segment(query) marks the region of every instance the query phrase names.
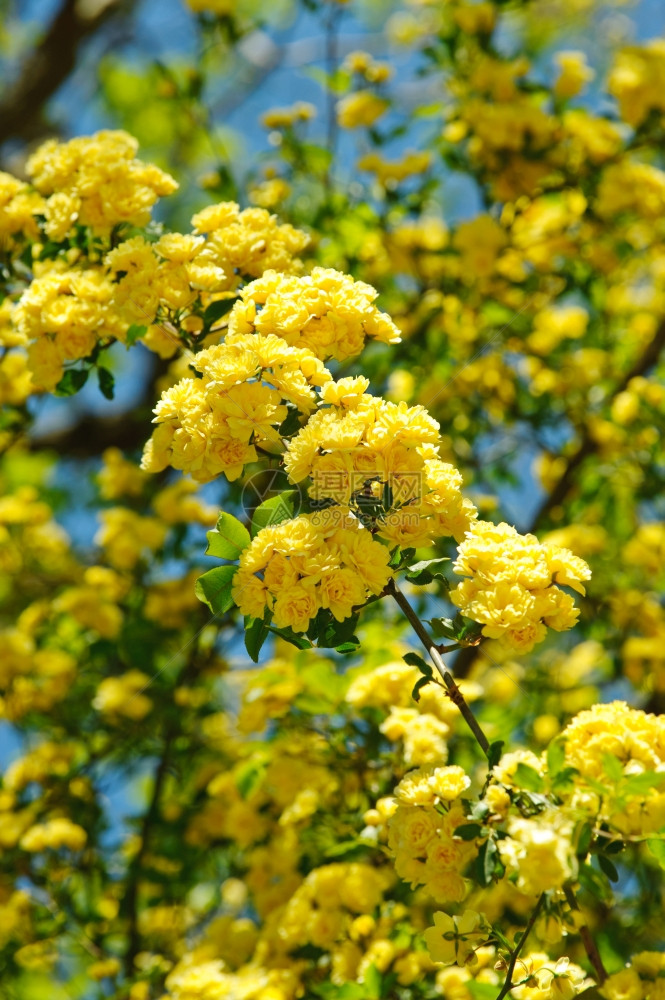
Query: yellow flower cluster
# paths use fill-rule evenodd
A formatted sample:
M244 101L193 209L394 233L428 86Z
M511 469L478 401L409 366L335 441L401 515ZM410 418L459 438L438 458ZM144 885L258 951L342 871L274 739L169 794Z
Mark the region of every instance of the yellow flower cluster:
M296 123L309 121L316 116L316 107L309 102L297 102L290 106L271 108L261 116L261 123L265 128L272 129L281 129L292 128Z
M306 246L309 239L305 233L288 225L279 225L276 218L263 209L255 208L241 212L235 202L224 202L206 207L192 218L193 232L189 234L167 233L152 245L140 235L125 241L107 255L106 263L115 278L113 305L126 323L147 326L165 320L180 324L188 333L200 333L203 328L201 310L219 297L228 298L244 276L257 277L267 269L291 272L301 267L297 256ZM163 327L153 326L145 338L146 345L166 357L176 352L178 342L175 329L169 336Z
M510 525L479 521L473 524L459 548L458 557L453 566L455 572L467 578L450 593L451 600L464 615L483 625L483 635L500 640L511 648L526 652L545 637L547 626L561 632L574 626L579 615L572 597L561 590L559 586L568 586L584 595L582 580L588 580L591 574L587 563L567 550L548 544L541 545L533 535L521 535Z
M21 627L0 631L0 689L2 693L0 700L0 717L16 722L30 711L46 712L65 698L76 676L76 661L68 652L55 648L39 648L33 634L33 629L29 628L26 621L21 621Z
M290 272L300 268L298 256L309 244L309 235L288 224L279 224L276 217L264 209L253 207L241 211L235 202L225 202L209 206L193 216L192 223L195 234L207 234L206 248L219 267L230 277L237 275L246 275L257 278L267 271Z
M389 103L387 99L381 97L369 90L363 89L347 95L338 101L336 110L338 123L342 128L351 129L363 127L371 127L388 109Z
M379 311L374 303L378 293L371 286L332 269L315 267L308 276L297 277L266 270L262 277L247 285L241 292L241 300L235 304L229 318L229 333L276 334L292 346L306 347L322 360L332 358L341 361L361 353L367 337L389 345L399 341L399 331L388 315Z
M21 406L34 391L33 376L29 366L27 356L21 351L6 351L0 359L0 406Z
M611 791L600 803L594 795L592 805L609 824L624 834L642 836L661 831L665 823L665 723L662 716L653 715L630 707L621 701L607 704L598 704L576 716L563 732L562 737L565 742L566 763L576 768L583 777L609 784ZM626 782L626 790L622 789L616 775L607 772L608 758L616 758ZM652 775L651 787L631 791L629 778Z
M39 235L39 231L35 215L44 211L44 203L42 197L25 183L5 172L0 172L0 240L5 250L11 248L20 234L36 240Z
M608 91L617 98L622 119L632 126L639 126L652 111L665 113L665 41L661 38L655 38L641 46L632 46L622 49L618 54L608 80Z
M144 517L127 508L113 507L100 511L99 518L101 526L95 537L95 541L104 551L105 556L111 566L120 570L130 570L149 552L154 552L163 544L168 529L158 518Z
M65 362L79 359L89 355L100 339L122 338L127 326L112 305L113 286L102 268L64 269L56 264L39 265L37 275L18 301L13 313L13 324L23 343L29 342L28 361L35 386L42 389L53 389L63 375Z
M500 855L509 877L515 875L517 888L528 895L537 895L542 892L559 889L577 875L577 861L572 841L574 820L557 807L540 812L536 820L519 816L510 816L506 828L508 836L497 843Z
M138 147L137 140L124 131L101 131L90 137L79 137L63 143L48 139L28 160L26 168L38 192L46 197L43 211L46 218L45 230L50 239L60 241L66 238L76 224L90 227L96 233L107 236L112 228L122 223L143 226L150 222L151 210L158 198L173 193L178 185L172 177L154 165L145 163L135 158Z
M85 845L87 838L86 831L79 825L64 817L57 817L40 824L32 825L20 840L20 847L24 850L30 852L40 852L46 849L58 850L65 847L73 851L81 850Z
M432 156L430 152L409 150L397 161L388 161L377 153L366 154L359 160L357 165L360 170L371 172L375 175L381 184L389 189L393 189L401 182L412 176L421 174L427 171L432 162Z
M595 204L595 211L604 219L610 219L625 213L634 214L645 220L656 220L662 217L665 206L665 172L650 164L641 162L625 157L611 164L604 169L599 182Z
M481 914L471 910L466 910L459 916L451 916L442 912L434 913L434 927L428 929L423 935L433 960L448 965L456 964L460 966L471 965L476 961L476 950L488 939L489 927Z
M153 323L161 306L166 315L192 307L201 289L216 291L227 287L224 273L206 251L204 238L177 234L167 234L155 244L150 244L140 235L122 243L107 255L106 263L111 273L117 280L114 286L113 304L116 310L126 323L146 326Z
M232 481L240 476L244 466L257 459L256 444L281 451L281 441L278 429L288 414L287 401L306 414L314 408L316 398L312 387L324 385L331 377L320 361L307 349L290 346L277 336L236 335L195 355L192 365L203 375L200 379L186 378L164 392L155 409L157 428L145 447L142 468L151 472L158 472L171 465L188 473L199 482L207 482L222 474Z
M273 623L279 628L290 627L296 632L305 632L320 608L329 609L335 619L340 622L352 615L354 609L364 605L370 596L381 594L391 575L388 549L380 543L350 515L343 520L328 519L324 511L305 515L262 529L243 552L233 586L233 598L243 614L262 619L266 610L271 610Z
M468 888L462 872L479 853L474 840L463 840L455 835L456 828L468 822L462 802L457 801L471 783L461 766L429 766L408 773L395 790L396 803L388 822L389 836L388 845L395 859L395 867L399 876L413 886L423 885L428 893L439 902L459 902L464 899Z
M118 605L118 601L125 596L129 588L129 583L113 570L102 566L92 566L85 571L81 585L64 589L52 602L52 608L55 613L69 615L83 627L97 631L99 635L108 638L114 638L120 630L123 620L123 615Z
M395 403L364 393L369 381L364 376L333 381L323 388L321 398L326 407L319 410L289 443L285 456L285 468L291 480L297 483L310 476L312 481L309 492L315 500L332 500L341 505L349 504L354 496L362 491L366 482L374 481L374 492L379 498L386 483L390 488L395 509L377 522L378 534L391 543L415 547L430 544L434 538L446 535L462 538L476 514L475 507L461 496L462 476L454 467L438 459L439 425L421 405L408 407L406 403Z
M150 678L141 671L133 669L119 676L106 678L99 684L92 706L99 712L112 720L116 720L120 717L137 721L143 718L151 711L153 703L151 699L142 692L150 685Z
M377 868L367 864L350 862L325 865L313 870L290 899L281 916L278 936L291 948L312 944L319 947L328 948L348 930L354 914L369 915L379 906L385 892L394 883L394 875L387 867Z

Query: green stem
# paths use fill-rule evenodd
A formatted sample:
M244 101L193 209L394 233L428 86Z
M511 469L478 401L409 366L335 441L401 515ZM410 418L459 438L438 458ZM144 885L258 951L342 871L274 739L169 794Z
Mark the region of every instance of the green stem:
M539 915L545 900L545 895L543 892L539 898L526 926L518 942L512 951L508 965L505 982L500 992L497 996L496 1000L502 1000L510 991L514 987L513 976L518 958L535 923Z

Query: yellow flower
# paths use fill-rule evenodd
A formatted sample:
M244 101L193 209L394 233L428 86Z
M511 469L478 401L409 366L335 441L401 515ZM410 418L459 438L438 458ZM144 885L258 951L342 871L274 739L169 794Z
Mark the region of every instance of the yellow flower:
M441 912L434 913L434 927L427 929L423 935L432 959L447 965L456 964L462 966L473 963L475 951L487 937L487 930L482 916L475 911L466 910L459 916L453 917Z
M372 126L385 112L389 106L389 102L368 90L360 90L346 96L337 102L337 121L341 127L349 129Z
M608 1000L643 1000L646 992L645 986L640 979L637 971L629 966L624 969L608 977L604 984L599 987L599 992Z

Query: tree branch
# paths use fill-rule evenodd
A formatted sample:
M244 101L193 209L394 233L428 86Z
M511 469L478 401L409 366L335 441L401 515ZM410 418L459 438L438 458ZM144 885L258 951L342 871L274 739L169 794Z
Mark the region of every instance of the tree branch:
M0 144L16 136L30 136L46 102L74 70L81 43L98 29L102 23L117 12L124 0L101 0L85 3L80 0L64 0L41 42L24 60L17 78L4 93L0 102Z
M128 978L134 974L134 961L140 949L140 938L138 930L138 890L143 864L148 848L152 827L157 817L160 798L170 761L173 733L168 732L165 737L163 751L155 771L153 789L149 805L143 817L140 835L140 846L129 867L127 881L127 885L123 901L123 908L128 919L127 948L124 961L125 973Z
M586 922L576 927L579 933L589 960L601 985L607 980L608 975L597 947ZM582 913L581 909L570 886L564 886L563 889L566 900L572 911L576 913Z
M510 991L514 987L513 976L518 958L536 921L544 903L545 895L543 892L539 898L526 926L518 942L512 950L506 973L506 979L502 988L497 996L496 1000L502 1000Z
M576 451L569 458L564 472L535 514L528 529L529 532L535 532L554 508L562 503L574 485L576 471L587 457L598 451L598 444L586 428ZM665 345L665 320L659 326L654 337L642 355L616 385L606 402L614 399L625 389L632 379L643 374L656 364Z
M386 592L392 596L409 621L418 637L425 648L442 678L452 702L457 706L486 757L489 757L490 743L479 724L450 672L444 662L436 644L422 624L419 618L404 595L398 588L392 579L386 588Z

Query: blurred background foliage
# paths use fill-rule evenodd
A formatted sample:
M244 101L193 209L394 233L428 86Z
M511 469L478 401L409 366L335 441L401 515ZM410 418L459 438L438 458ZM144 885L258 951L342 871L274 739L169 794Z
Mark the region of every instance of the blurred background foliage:
M312 236L305 258L372 283L403 333L401 345L371 345L359 361L339 363L334 374L367 374L377 395L425 405L441 423L446 459L463 469L467 491L483 514L564 544L589 561L594 571L578 629L517 660L488 644L460 651L454 664L492 737L545 746L575 712L615 696L660 713L665 695L665 617L661 595L665 562L662 350L665 345L663 124L665 83L663 42L642 58L632 49L662 35L664 14L659 0L628 5L576 0L492 3L278 2L124 0L1 2L0 167L23 178L27 156L44 140L121 127L138 138L141 155L177 178L180 190L159 203L154 218L168 230L189 231L191 213L220 200L265 207ZM389 663L405 649L398 633L385 638L383 607L367 614L364 637L372 652L362 663L331 654L315 675L307 658L277 644L274 665L241 711L240 732L266 731L254 742L226 732L241 703L248 663L232 613L215 633L192 594L193 579L204 565L203 536L220 506L240 513L247 502L246 482L209 484L195 500L177 482L128 472L150 434L151 411L162 387L183 374L168 352L114 345L106 355L117 389L109 401L91 380L77 396L14 398L3 382L2 521L7 553L0 583L6 664L32 659L35 649L17 649L11 628L21 614L51 631L48 648L60 650L23 701L13 679L32 668L6 667L2 737L7 819L4 896L8 997L156 996L186 933L239 908L218 886L247 872L246 852L272 835L286 857L292 849L277 778L267 779L262 740L290 738L279 751L294 769L300 729L314 737L303 753L314 788L324 766L339 780L349 746L356 769L324 801L343 802L332 834L320 818L301 831L300 869L309 871L357 833L358 819L413 760L379 731L386 712L371 704L359 722L335 685L346 670ZM626 959L626 928L639 921L653 944L662 897L654 862L636 849L611 920L607 895L594 903L606 958ZM22 853L15 844L42 804L42 796L87 829L90 850L78 868ZM240 844L205 783L226 768L235 778L229 798L248 822L248 841ZM423 617L451 612L445 588L411 588ZM98 534L99 516L122 501L127 520ZM86 963L120 955L114 974L87 974ZM473 766L468 738L454 731L455 760ZM31 905L11 900L16 872L31 892ZM248 869L269 882L269 859L253 857ZM131 531L138 538L128 564L121 545ZM121 578L87 575L97 561ZM16 934L34 950L16 958ZM136 976L147 992L127 993ZM318 735L330 744L324 764Z

